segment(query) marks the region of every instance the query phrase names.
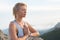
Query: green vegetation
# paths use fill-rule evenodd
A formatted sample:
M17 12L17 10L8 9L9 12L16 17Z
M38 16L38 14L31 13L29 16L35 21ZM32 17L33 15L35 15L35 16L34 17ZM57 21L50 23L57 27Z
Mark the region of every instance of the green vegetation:
M59 23L55 25L54 30L53 30L42 35L40 36L45 40L60 40L60 25L59 27L60 23Z

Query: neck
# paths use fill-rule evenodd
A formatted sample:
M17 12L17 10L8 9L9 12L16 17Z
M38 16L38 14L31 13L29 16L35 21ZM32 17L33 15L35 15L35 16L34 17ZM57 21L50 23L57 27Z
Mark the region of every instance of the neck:
M18 22L22 22L22 18L16 18L17 23Z

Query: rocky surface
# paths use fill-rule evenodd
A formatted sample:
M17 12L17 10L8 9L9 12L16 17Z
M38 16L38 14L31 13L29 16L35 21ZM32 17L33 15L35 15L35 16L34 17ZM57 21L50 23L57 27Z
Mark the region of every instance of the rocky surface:
M28 37L27 40L44 40L40 37Z
M8 35L3 33L2 29L1 31L0 29L0 40L9 40Z

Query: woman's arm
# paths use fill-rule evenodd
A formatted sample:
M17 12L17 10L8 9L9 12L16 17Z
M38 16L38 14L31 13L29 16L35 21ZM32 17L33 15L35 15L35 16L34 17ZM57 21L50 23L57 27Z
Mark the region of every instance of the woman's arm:
M39 32L38 32L28 23L27 22L28 26L28 27L31 33L30 35L33 36L39 36L40 35Z
M27 36L21 37L23 38L18 38L17 36L17 32L15 24L12 22L11 22L9 26L9 31L10 39L13 40L25 40Z

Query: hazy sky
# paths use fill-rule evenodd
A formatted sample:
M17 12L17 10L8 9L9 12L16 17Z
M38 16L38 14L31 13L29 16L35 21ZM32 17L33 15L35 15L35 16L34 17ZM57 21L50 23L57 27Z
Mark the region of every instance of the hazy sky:
M27 15L25 19L27 21L33 26L38 29L42 29L41 30L50 28L58 22L60 22L60 0L1 0L0 3L0 29L3 29L1 30L8 28L9 26L10 21L14 20L13 16L12 11L13 6L18 2L23 2L27 4L28 6Z

